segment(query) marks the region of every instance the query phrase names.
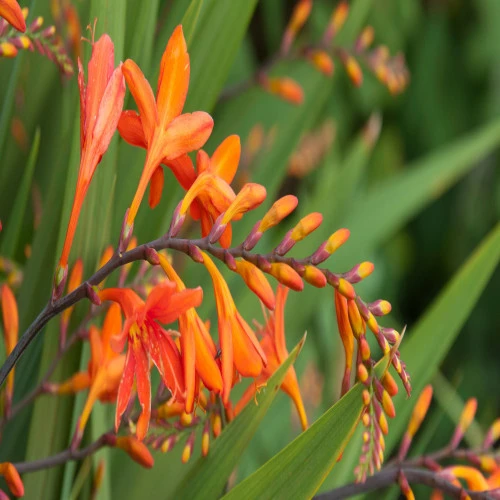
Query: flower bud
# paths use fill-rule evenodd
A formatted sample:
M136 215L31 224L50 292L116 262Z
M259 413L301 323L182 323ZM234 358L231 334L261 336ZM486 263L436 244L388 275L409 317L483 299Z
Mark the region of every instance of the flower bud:
M151 468L154 463L153 457L148 449L145 444L138 440L134 437L128 436L120 436L116 438L114 446L123 450L136 462L146 468Z
M202 436L202 443L201 447L202 451L202 456L205 457L207 456L209 452L210 440L210 423L209 419L206 419L203 429Z
M297 207L298 201L297 197L292 195L287 195L277 200L263 218L261 222L258 230L263 233L279 223L293 211Z
M17 470L11 462L0 463L0 475L3 476L8 487L12 494L17 497L21 497L24 496L24 486L22 481Z
M323 272L316 267L315 266L307 265L304 272L302 276L309 284L318 288L322 288L326 286L327 280Z
M288 77L268 77L264 75L259 78L260 85L270 93L276 95L290 103L298 105L302 103L304 99L303 89L296 81Z
M194 446L195 434L194 432L190 434L183 450L181 460L183 464L187 463L190 459L192 455L193 450Z
M365 50L370 47L373 42L374 38L374 30L372 26L365 27L360 35L356 41L355 48L356 52L361 52Z
M288 265L284 263L272 263L269 273L274 277L281 283L287 287L293 290L298 291L302 291L304 286L302 279L296 271Z
M471 397L466 403L460 417L459 422L452 438L450 445L451 449L455 449L458 445L466 431L471 424L474 418L477 408L477 399Z
M326 51L322 50L311 50L306 52L306 56L307 58L317 70L327 76L332 76L334 71L334 64L332 59Z
M236 272L242 277L249 289L255 293L268 309L274 310L275 304L275 299L273 291L266 277L262 271L250 262L239 259L235 261L236 267Z
M314 212L307 215L300 220L298 224L294 227L290 236L294 242L298 242L302 240L319 227L322 222L323 218L322 214L318 212Z
M263 202L266 197L266 190L264 186L254 183L247 183L242 188L224 214L221 223L222 225L227 224L234 219L240 218L245 213L258 207Z
M332 14L329 24L324 36L324 42L329 43L336 34L337 34L344 24L349 12L349 5L346 0L342 0L342 1L338 3L335 9Z

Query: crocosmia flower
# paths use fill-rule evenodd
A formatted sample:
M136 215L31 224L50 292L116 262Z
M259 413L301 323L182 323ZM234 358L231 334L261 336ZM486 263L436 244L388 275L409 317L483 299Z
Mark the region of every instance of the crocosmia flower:
M62 288L66 280L68 260L70 251L82 205L95 170L103 155L107 150L118 123L121 114L125 92L125 85L122 72L122 64L114 69L114 46L109 36L104 33L99 40L92 45L92 54L88 67L88 79L86 85L83 67L79 59L78 63L79 67L78 83L80 91L80 163L75 194L66 236L55 279L55 287L54 294L56 299L62 292Z
M196 112L189 114L181 114L187 95L190 72L190 62L182 27L178 25L170 39L162 57L156 99L148 82L135 62L129 59L123 64L123 72L131 93L137 105L139 112L131 111L124 111L118 125L121 136L130 144L146 148L147 156L139 184L127 216L124 238L128 237L132 229L132 225L148 184L150 183L150 205L155 206L160 198L163 185L163 176L162 163L170 167L180 183L187 189L195 178L194 170L186 154L203 146L212 132L213 119L206 112Z
M249 401L251 401L258 387L266 384L268 380L279 367L288 357L288 353L285 340L284 317L284 308L289 289L279 284L276 296L276 306L274 311L270 314L265 326L258 331L262 336L260 344L267 358L267 365L263 368L262 372L255 382L249 386L247 390L235 406L235 414L238 414ZM294 367L290 366L280 387L293 401L298 413L302 427L305 431L308 425L307 417L300 392L296 374Z
M22 10L16 0L0 0L0 17L4 18L5 20L17 30L22 32L26 32L26 25Z
M142 410L137 423L137 437L141 441L147 433L151 412L151 396L150 361L155 364L165 385L171 392L174 400L185 401L185 385L180 352L169 331L162 328L159 323L170 324L186 311L201 304L203 294L201 287L176 292L176 285L169 281L153 287L145 303L133 290L126 288L110 288L102 290L99 294L101 300L111 300L119 304L126 318L124 327L119 335L111 339L115 350L121 352L128 340L128 346L124 369L118 390L115 424L117 430L122 416L128 406L135 378L138 397Z

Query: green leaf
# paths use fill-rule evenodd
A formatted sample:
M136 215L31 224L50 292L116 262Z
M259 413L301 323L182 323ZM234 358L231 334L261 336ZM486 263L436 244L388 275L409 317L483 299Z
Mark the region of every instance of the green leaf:
M37 129L33 140L33 144L30 153L20 186L18 190L13 208L8 221L5 225L5 233L3 236L0 253L6 257L13 258L17 247L19 243L20 234L23 227L23 222L26 209L28 202L33 175L38 156L40 141L40 130Z
M362 386L356 385L309 428L253 474L235 487L224 498L228 500L235 499L242 500L246 499L311 498L318 489L325 478L334 466L343 449L350 438L359 420L362 409Z
M287 359L267 382L267 386L257 394L257 404L249 404L224 430L211 446L209 455L205 458L201 457L185 478L174 496L176 498L202 499L219 497L229 476L251 439L271 404L289 367L294 363L305 341L305 336L293 350Z
M500 259L500 222L469 258L414 327L410 325L401 346L401 359L406 362L412 381L413 393L418 395L425 385L430 382L470 314L493 273ZM386 454L388 455L399 442L408 422L413 406L401 391L394 399L397 414L395 419L390 422L388 435L386 439ZM343 483L351 475L359 455L359 445L356 449L356 443L352 443L343 457L338 475L331 475L321 489L331 489Z

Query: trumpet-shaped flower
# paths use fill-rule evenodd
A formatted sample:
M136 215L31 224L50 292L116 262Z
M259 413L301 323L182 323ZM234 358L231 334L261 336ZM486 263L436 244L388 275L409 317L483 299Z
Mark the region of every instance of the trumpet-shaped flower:
M201 288L189 289L177 292L175 283L164 282L152 289L145 303L132 289L120 288L110 288L102 290L99 294L101 300L110 300L118 303L125 315L126 321L120 334L112 339L114 349L120 353L128 339L128 346L124 368L118 391L115 421L115 428L118 429L122 416L126 409L130 399L133 383L135 378L138 396L142 411L137 423L137 437L141 441L147 433L151 412L150 360L155 364L165 385L171 392L174 399L183 401L185 397L185 386L181 360L179 351L169 332L163 329L158 323L168 324L174 321L187 310L200 305L203 294Z
M124 370L125 355L117 353L111 348L111 338L119 334L122 330L122 322L119 304L112 304L106 315L101 333L94 325L89 329L89 336L91 355L87 370L82 372L78 372L65 382L51 387L51 391L60 394L74 393L89 388L87 399L81 416L78 423L77 433L80 440L96 400L103 402L114 402L117 397L119 384Z
M203 237L207 236L210 232L214 223L221 213L225 212L236 198L234 191L230 186L237 170L241 152L240 138L236 135L231 135L224 140L210 157L202 150L198 152L196 161L197 169L197 177L188 190L181 205L180 214L184 215L189 208L191 216L196 220L200 220ZM231 226L227 225L220 239L221 245L226 248L230 245L232 233Z
M86 85L83 67L79 59L79 70L78 83L80 91L80 152L81 156L75 195L65 240L63 248L55 278L55 298L61 294L67 274L67 265L70 251L82 205L92 178L97 166L108 147L116 129L123 105L125 86L122 71L122 63L114 69L114 46L109 36L105 34L96 42L92 46L92 54L88 67L88 79Z
M244 377L258 377L267 363L266 355L252 330L237 310L227 284L220 272L208 255L203 253L204 264L211 276L215 294L218 317L219 340L221 349L223 390L222 398L225 405L229 405L229 397L232 386L234 369Z
M262 372L255 382L249 386L235 407L235 414L238 414L254 396L256 391L259 386L265 385L267 381L279 367L288 358L288 352L286 347L284 325L284 308L289 289L279 284L276 296L276 306L274 311L270 315L265 325L259 332L262 336L260 344L267 358L267 365L263 368ZM302 427L305 431L308 425L307 417L300 392L296 374L294 367L290 366L280 387L293 401L298 413Z
M213 127L213 119L206 112L196 112L189 114L181 114L186 98L189 84L190 64L186 43L181 26L177 26L168 43L162 58L156 100L150 85L135 62L129 59L123 64L123 72L130 91L140 112L126 111L122 114L118 127L121 136L130 144L146 148L147 156L139 184L126 219L125 237L131 233L132 225L148 184L150 183L150 205L155 206L160 199L163 183L162 163L170 167L183 187L188 188L195 178L194 170L187 154L203 146L210 135Z
M223 387L222 378L219 367L215 359L217 352L215 345L205 325L194 308L191 308L179 316L180 341L186 389L185 411L190 414L193 410L197 385L196 380L196 374L200 377L203 383L207 388L215 393L221 393ZM176 284L178 292L186 289L184 284L166 257L160 253L160 264L170 280Z
M15 28L15 29L24 33L26 30L26 25L22 10L16 0L0 0L0 17L4 18L7 22Z

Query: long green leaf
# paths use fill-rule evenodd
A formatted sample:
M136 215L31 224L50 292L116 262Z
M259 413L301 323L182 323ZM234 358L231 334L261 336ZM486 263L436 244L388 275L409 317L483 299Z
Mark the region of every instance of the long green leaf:
M228 425L214 443L207 458L200 458L198 462L185 478L177 491L175 498L203 499L218 498L228 478L251 439L271 404L289 367L294 363L305 341L305 336L293 350L287 359L267 382L267 386L261 390L257 396L257 404L250 404L243 410L241 414Z

